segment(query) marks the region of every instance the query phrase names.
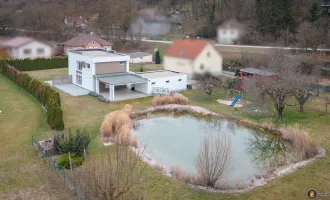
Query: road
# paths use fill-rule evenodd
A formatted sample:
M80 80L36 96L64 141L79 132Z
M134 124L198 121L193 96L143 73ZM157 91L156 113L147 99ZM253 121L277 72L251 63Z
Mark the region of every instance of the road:
M215 44L215 46L221 47L225 47L242 48L247 48L264 49L275 49L290 50L307 51L311 51L314 49L310 48L302 48L290 47L286 47L268 46L259 46L241 45L229 45L219 44ZM147 42L158 43L171 44L172 42L173 41L156 40L142 39L142 41ZM319 48L315 50L318 51L329 51L330 53L330 49L321 49Z

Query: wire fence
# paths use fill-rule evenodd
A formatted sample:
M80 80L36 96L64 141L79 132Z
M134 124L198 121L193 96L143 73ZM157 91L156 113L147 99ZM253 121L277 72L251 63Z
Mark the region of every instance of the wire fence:
M43 156L43 162L48 165L50 169L56 173L56 174L66 185L68 187L73 191L78 200L88 200L88 199L84 193L80 190L77 183L74 178L72 174L69 173L69 170L65 169L65 167L61 166L58 161L56 157L53 153L48 150L45 150L40 147L40 142L44 142L43 141L39 141L35 136L32 136L32 144Z

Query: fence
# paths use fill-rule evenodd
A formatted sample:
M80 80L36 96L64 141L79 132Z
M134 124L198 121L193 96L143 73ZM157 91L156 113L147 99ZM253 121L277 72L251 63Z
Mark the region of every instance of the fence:
M72 83L72 76L70 75L53 75L52 78L52 84L54 85L67 84Z
M73 190L75 195L78 199L79 200L88 200L88 199L83 192L79 189L78 185L74 179L74 177L68 173L68 169L67 171L63 166L59 165L58 161L57 161L56 157L47 150L42 149L39 142L48 141L50 140L37 141L39 140L34 136L32 136L32 145L35 146L38 151L43 154L43 161L48 165L50 169L54 171L59 178L72 190Z

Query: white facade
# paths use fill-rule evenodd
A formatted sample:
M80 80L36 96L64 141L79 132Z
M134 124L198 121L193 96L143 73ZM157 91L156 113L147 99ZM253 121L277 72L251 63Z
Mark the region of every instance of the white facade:
M144 73L135 73L138 75L144 78L148 79L148 82L144 84L138 84L135 86L135 90L146 94L152 94L153 87L154 88L166 88L171 90L171 92L178 91L186 90L187 86L187 75L182 73L178 73L172 72L172 74L167 74L163 76L162 77L161 73L168 73L168 71L162 70L158 71L152 71ZM149 78L148 73L159 73L160 75L161 76L150 77Z
M240 37L240 32L239 30L235 28L231 28L219 27L217 30L217 39L220 44L224 44L231 45L235 43Z
M24 44L18 47L15 47L7 48L6 51L12 58L17 59L26 59L45 58L50 58L52 55L52 48L51 46L38 41L35 41L35 40L25 44Z
M73 52L70 51L68 55L69 75L73 76L72 77L72 83L73 83L91 91L96 91L96 80L94 76L95 74L96 76L96 64L98 63L115 62L125 62L126 64L126 72L130 71L129 70L129 56L127 55L109 56L97 56L80 54L73 51ZM77 62L84 62L87 64L89 64L90 68L86 67L84 67L80 70L79 71ZM77 79L77 75L82 77L82 80L80 85Z
M198 55L195 59L187 59L176 57L168 56L164 56L164 62L163 60L164 69L167 70L179 72L184 73L191 75L195 73L203 73L207 71L212 73L215 75L221 75L222 73L222 65L223 61L222 57L212 45L208 44Z
M138 57L134 58L130 58L130 61L128 62L133 63L152 63L152 55L149 55L147 56Z

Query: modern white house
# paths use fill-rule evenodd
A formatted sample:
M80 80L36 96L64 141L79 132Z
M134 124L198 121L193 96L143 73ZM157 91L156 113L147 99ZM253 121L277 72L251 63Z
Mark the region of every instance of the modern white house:
M242 25L235 19L230 19L221 23L219 27L218 25L217 32L217 39L218 43L222 44L231 45L237 43L244 33L244 29Z
M26 59L45 58L50 58L52 55L52 46L29 37L14 37L0 44L0 49L1 49L7 53L13 59Z
M131 53L128 53L129 57L130 55L130 61L128 62L133 63L152 63L153 59L152 61L152 54L144 52L135 52Z
M153 71L138 73L133 73L129 71L129 62L130 58L129 55L119 54L112 50L96 49L77 49L75 50L70 50L68 55L69 63L69 74L72 78L72 83L103 96L111 101L117 101L127 99L137 98L147 96L152 94L154 88L165 88L171 91L176 91L185 90L187 86L187 76L181 73L163 70Z
M174 41L170 47L165 51L163 61L163 65L165 70L175 71L187 74L189 78L195 73L199 74L209 72L217 76L222 74L222 69L223 59L221 55L215 47L208 40L200 39L179 39Z

